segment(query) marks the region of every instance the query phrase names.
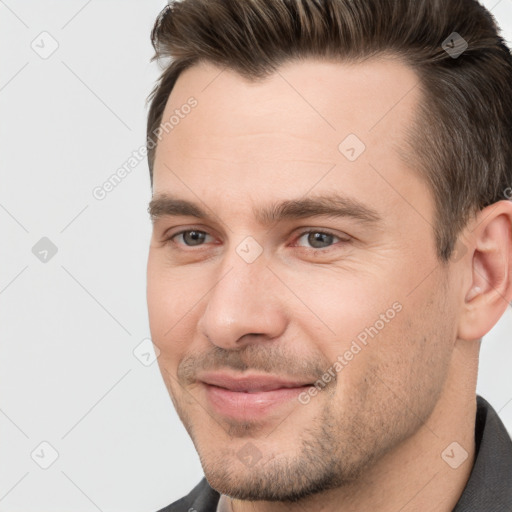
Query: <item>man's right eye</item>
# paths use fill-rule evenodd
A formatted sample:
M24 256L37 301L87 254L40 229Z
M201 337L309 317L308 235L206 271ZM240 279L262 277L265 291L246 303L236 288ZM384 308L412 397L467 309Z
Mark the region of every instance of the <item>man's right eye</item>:
M201 245L205 241L208 236L212 237L203 231L195 230L184 230L175 234L168 238L168 241L172 241L179 244L191 247ZM179 241L181 238L181 242Z

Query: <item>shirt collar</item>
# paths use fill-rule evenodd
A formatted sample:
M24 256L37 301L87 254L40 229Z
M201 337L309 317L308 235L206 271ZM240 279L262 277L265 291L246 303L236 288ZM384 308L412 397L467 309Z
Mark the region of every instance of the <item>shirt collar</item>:
M471 474L464 490L453 512L475 512L487 510L503 511L512 509L512 441L504 425L496 412L488 402L481 397L477 395L477 409L475 425L475 460Z

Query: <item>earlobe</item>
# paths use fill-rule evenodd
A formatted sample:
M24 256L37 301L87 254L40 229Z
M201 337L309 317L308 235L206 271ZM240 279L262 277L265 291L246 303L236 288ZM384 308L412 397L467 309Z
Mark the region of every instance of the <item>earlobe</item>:
M508 201L499 201L480 211L472 224L470 249L471 259L467 260L470 266L467 271L471 276L465 281L470 283L465 294L459 324L458 335L459 339L472 340L479 339L491 330L508 306L512 298L512 203Z

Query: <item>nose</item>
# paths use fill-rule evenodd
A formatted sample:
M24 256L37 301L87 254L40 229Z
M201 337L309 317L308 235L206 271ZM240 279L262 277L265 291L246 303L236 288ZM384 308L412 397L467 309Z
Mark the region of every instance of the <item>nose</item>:
M282 306L283 291L279 281L267 267L266 259L262 255L252 263L248 263L235 253L224 260L221 273L221 277L207 296L207 304L198 322L198 328L200 333L208 338L211 343L222 348L232 350L240 349L250 343L273 339L280 336L285 330L287 321L285 310Z

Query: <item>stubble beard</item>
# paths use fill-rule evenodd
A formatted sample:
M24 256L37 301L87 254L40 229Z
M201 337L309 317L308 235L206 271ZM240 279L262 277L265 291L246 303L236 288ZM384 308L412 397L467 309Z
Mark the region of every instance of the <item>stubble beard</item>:
M389 422L389 409L383 408L384 413L374 415L376 404L365 407L363 403L356 404L350 403L342 409L344 414L334 415L330 402L331 396L326 400L321 413L310 426L297 436L297 448L294 454L286 455L278 452L274 455L263 450L259 461L252 466L245 466L237 452L243 444L235 443L233 448L227 441L223 447L215 446L214 439L200 439L188 414L180 414L199 454L205 475L211 487L220 493L239 500L296 502L325 491L351 485L366 477L369 471L378 460L402 441L415 433L429 416L431 408L425 409L425 417L403 414L403 410L395 412L396 418L402 418L393 422ZM257 425L245 424L225 430L236 439L251 438L250 443L258 449ZM280 435L286 431L287 419L273 434ZM271 437L263 437L267 445ZM277 441L276 450L280 449Z

